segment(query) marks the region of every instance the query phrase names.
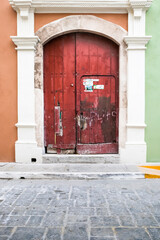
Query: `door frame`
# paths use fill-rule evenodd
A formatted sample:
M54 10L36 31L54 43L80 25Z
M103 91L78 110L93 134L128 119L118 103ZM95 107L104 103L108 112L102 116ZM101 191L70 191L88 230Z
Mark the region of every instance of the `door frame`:
M119 152L121 147L125 145L126 139L126 134L124 133L125 125L127 121L127 105L126 107L127 97L126 93L127 91L127 53L126 49L127 47L124 42L124 38L127 34L127 32L119 26L110 22L101 19L94 16L81 16L77 15L73 16L66 17L57 21L52 22L38 30L36 34L41 40L37 45L35 61L35 91L37 101L40 96L43 103L43 45L48 42L52 39L67 33L80 32L86 32L102 36L108 38L116 43L119 47L119 137L118 135ZM40 125L42 130L43 128L44 105L40 106L39 102L35 101L37 102L36 107L36 115L41 116L37 119L39 127ZM39 146L44 146L43 140L44 138L44 132L41 132L41 137L38 130L38 128L36 132ZM86 22L85 26L81 27L84 21ZM59 27L63 25L64 26L63 29ZM57 28L61 30L57 33ZM93 26L91 27L91 21ZM123 82L120 80L123 79Z

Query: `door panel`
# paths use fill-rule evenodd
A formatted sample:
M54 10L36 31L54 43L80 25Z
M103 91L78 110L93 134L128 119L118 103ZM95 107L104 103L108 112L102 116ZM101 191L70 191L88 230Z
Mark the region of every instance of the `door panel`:
M45 132L45 145L48 149L48 151L54 152L63 152L63 149L72 149L72 153L75 151L76 137L75 109L75 34L69 34L55 39L46 44L44 48L44 96L45 116L44 120Z
M77 91L77 97L76 101L78 125L77 128L77 153L118 153L118 52L119 50L117 45L110 40L96 35L84 33L76 33L76 67L77 75L76 79Z
M79 143L83 143L87 144L92 143L107 143L116 142L116 124L115 93L115 78L110 76L93 76L89 77L81 77L81 89L80 112L80 127L78 128L80 131L80 136ZM88 86L84 85L86 78L92 86L92 90L85 90Z
M117 45L110 40L103 37L92 34L84 33L72 33L54 39L44 46L44 104L45 112L44 116L45 138L45 145L48 152L63 153L72 153L76 152L81 154L98 153L118 153L118 101L119 97L118 80L118 59L119 49Z

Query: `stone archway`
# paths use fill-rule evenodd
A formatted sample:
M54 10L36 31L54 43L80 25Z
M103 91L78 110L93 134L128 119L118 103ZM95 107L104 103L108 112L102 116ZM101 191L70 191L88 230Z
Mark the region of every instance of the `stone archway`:
M44 142L43 121L43 115L44 117L43 106L43 46L49 41L54 38L67 33L76 32L87 32L92 33L103 36L110 39L115 42L119 45L119 97L119 148L124 148L126 140L126 125L127 121L126 117L127 111L127 56L126 45L124 42L124 38L128 33L121 27L117 25L102 19L89 15L75 15L73 16L69 16L56 21L50 23L46 25L39 29L36 33L40 40L37 45L35 57L35 91L36 113L36 137L37 143L39 147L44 147L43 140Z

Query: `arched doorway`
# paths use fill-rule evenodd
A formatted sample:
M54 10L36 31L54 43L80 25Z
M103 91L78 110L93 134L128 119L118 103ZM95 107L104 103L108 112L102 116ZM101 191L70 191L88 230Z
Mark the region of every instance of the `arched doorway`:
M89 33L71 33L56 38L47 43L44 47L44 126L45 146L46 152L51 153L80 153L78 154L118 153L119 99L119 46L112 41L104 37Z

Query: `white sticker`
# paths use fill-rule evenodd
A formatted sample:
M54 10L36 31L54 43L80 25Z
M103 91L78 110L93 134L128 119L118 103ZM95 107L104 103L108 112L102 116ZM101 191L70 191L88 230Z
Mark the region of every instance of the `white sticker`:
M100 80L98 79L90 79L90 80L98 82Z
M90 79L84 79L83 81L83 85L86 86L93 86L93 81Z
M96 89L104 89L104 85L94 85L93 88Z
M85 85L85 90L83 91L88 92L93 92L93 89L91 85Z
M93 92L93 83L94 81L98 82L100 80L98 79L84 79L83 82L83 84L85 88L84 92Z

